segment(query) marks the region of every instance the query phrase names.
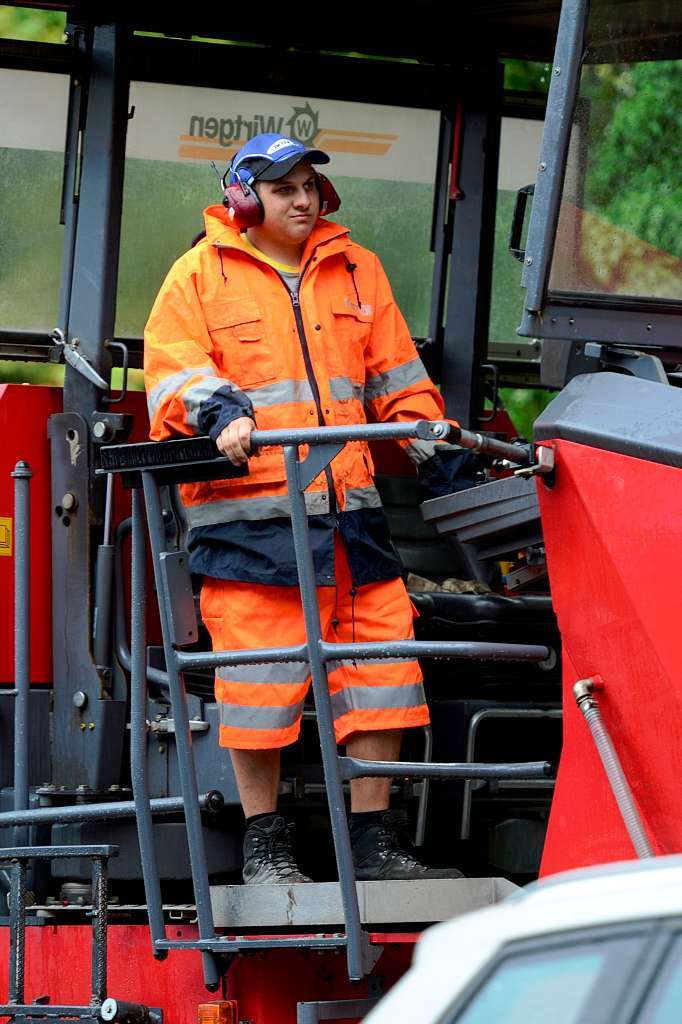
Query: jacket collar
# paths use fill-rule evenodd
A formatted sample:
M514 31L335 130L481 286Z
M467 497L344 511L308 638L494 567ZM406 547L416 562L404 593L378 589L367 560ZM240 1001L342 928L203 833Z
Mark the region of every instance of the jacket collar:
M226 209L221 205L213 205L204 210L204 217L208 242L216 246L237 249L253 259L253 254L244 242L242 235L229 220ZM345 250L350 244L350 229L323 218L319 218L304 247L302 265L306 263L318 247L323 246L325 255Z

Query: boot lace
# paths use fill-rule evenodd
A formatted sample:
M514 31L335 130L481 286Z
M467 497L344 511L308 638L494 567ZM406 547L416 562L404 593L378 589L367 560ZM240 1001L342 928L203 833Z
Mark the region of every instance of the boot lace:
M286 827L273 836L260 835L255 838L253 852L257 857L266 859L275 867L278 872L298 872L299 868L294 859L293 850L293 825L287 823Z

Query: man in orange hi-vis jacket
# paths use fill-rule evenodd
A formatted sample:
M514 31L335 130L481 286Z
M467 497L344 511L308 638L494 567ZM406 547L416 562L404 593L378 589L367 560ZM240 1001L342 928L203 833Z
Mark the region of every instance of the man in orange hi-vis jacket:
M352 241L348 229L321 216L337 209L340 202L330 182L313 168L330 160L326 154L281 135L264 134L247 141L228 168L224 204L205 210L206 235L172 267L156 299L145 331L145 374L152 438L161 441L178 435L207 434L236 466L248 460L251 430L365 423L367 411L376 422L443 418L443 401L424 370L377 256ZM200 610L216 651L291 645L305 642L282 450L269 447L250 461L248 476L181 486L192 571L204 575ZM369 449L364 442L349 443L306 492L322 626L327 640L364 642L413 638L412 610L375 485ZM214 688L221 712L220 745L229 748L245 816L244 879L246 883L308 881L295 862L290 824L276 811L280 748L297 740L310 674L306 662L218 668ZM329 680L337 740L351 756L375 760L398 760L402 729L429 723L419 663L397 660L388 662L343 661L330 667ZM388 810L390 780L369 778L352 781L350 830L358 879L402 879L458 876L457 870L425 868L401 845L395 815ZM403 442L431 494L470 485L470 461L465 453L439 452L431 441Z

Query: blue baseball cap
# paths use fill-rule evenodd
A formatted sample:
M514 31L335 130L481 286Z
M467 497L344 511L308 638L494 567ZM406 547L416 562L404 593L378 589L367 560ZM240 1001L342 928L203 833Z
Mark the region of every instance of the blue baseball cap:
M250 185L256 180L276 180L285 176L300 162L304 159L315 165L329 163L330 157L320 149L309 149L300 142L278 133L263 133L253 137L242 147L232 160L227 172L230 184L235 184L238 180Z

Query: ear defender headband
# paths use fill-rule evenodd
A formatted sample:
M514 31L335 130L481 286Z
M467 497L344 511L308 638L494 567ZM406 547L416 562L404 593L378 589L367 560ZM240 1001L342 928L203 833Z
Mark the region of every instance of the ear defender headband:
M247 166L234 168L231 164L222 179L224 193L223 204L228 210L234 211L233 222L240 232L263 223L264 211L262 202L253 185L257 179L257 175L253 175ZM341 200L330 180L321 173L314 171L316 184L320 200L320 216L331 215L340 208ZM231 175L237 180L231 184L226 183Z

